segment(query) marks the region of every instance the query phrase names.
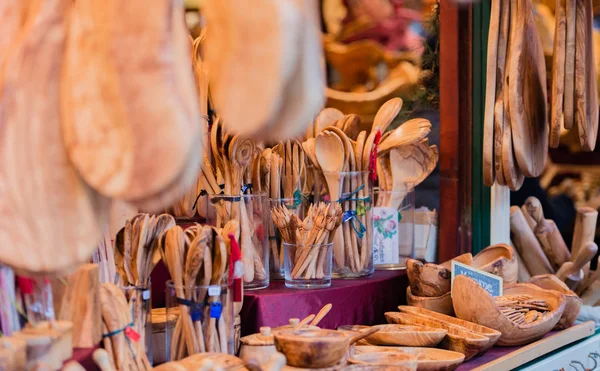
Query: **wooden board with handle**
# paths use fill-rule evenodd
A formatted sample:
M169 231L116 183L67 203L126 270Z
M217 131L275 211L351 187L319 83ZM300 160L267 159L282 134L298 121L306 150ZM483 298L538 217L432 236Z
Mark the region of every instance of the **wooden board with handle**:
M500 20L500 25L498 33L498 37L496 77L496 97L494 111L494 131L493 135L494 147L494 172L496 180L499 185L506 185L506 182L503 169L502 154L502 143L505 123L509 122L504 116L505 112L504 95L504 80L509 33L510 15L510 1L504 0L500 0L500 10L499 14Z
M563 112L565 76L566 41L567 33L566 29L567 25L566 16L566 0L556 0L555 15L555 31L553 53L552 73L551 102L550 131L549 146L552 148L557 148L560 142L560 133L564 117Z
M565 54L565 70L564 93L564 125L565 129L570 130L574 127L575 121L575 76L576 22L576 4L577 0L566 0L565 12L566 16L566 31Z
M494 113L496 98L495 94L496 90L496 76L497 60L498 40L500 21L500 14L501 0L492 0L492 4L488 37L487 54L486 79L485 112L484 116L483 161L484 184L487 186L492 186L495 180L494 161Z
M577 101L577 121L580 144L584 151L593 151L595 147L598 133L598 91L594 52L594 36L592 0L585 0L583 1L578 1L578 10L581 3L584 3L584 18L583 22L585 29L585 43L583 44L584 50L583 49L585 67L584 82L585 107L580 119L579 111L581 103ZM577 39L577 47L582 46ZM577 88L577 79L576 82L576 93L578 93ZM578 13L578 22L579 20L579 11Z
M514 37L511 41L510 66L510 82L509 89L511 126L515 156L521 172L527 177L536 177L540 175L544 168L547 156L548 140L548 123L545 61L541 43L535 24L532 0L518 0L519 7L517 19L510 22L516 26Z

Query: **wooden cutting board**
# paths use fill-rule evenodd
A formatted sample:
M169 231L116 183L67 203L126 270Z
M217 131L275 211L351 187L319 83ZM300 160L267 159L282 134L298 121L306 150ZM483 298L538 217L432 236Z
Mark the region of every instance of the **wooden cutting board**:
M553 57L552 72L553 76L552 80L551 99L550 133L549 144L550 148L558 148L560 141L560 133L563 120L564 84L565 86L565 68L567 27L566 16L566 0L556 0L555 15L555 32L553 52Z
M66 33L66 23L70 0L49 0L36 4L29 1L28 17L29 27L6 66L6 79L2 86L1 99L3 128L0 138L0 239L0 260L22 273L53 275L87 261L96 247L102 232L101 227L108 223L108 202L88 187L82 180L67 157L64 147L59 119L59 87Z
M483 168L484 184L487 186L492 186L495 180L494 163L494 113L496 98L495 94L496 90L496 76L498 40L500 21L500 12L501 0L492 0L489 30L488 37L487 56L486 79L485 111L484 116L483 160Z
M515 156L520 169L525 176L536 177L540 175L545 165L548 148L548 125L546 79L546 70L544 56L533 13L533 5L531 0L518 0L519 10L517 20L512 24L516 25L514 41L511 42L510 71L511 72L509 90L511 126Z
M143 0L134 0L126 2L95 0L75 4L75 18L71 25L65 74L66 85L62 92L63 100L63 132L71 160L87 182L104 195L130 200L144 199L161 192L173 182L186 166L191 146L199 144L194 141L200 131L201 122L197 94L191 64L191 47L188 33L183 20L183 9L180 3L172 0L158 0L140 17L140 10L148 6ZM179 194L173 196L172 203L179 198Z
M504 88L507 50L510 27L510 0L500 0L501 5L499 13L500 19L500 25L498 34L497 62L496 75L496 98L494 113L494 172L496 180L499 185L506 185L506 181L504 176L502 158L502 144L505 120L504 113L505 113L504 94L503 92Z
M575 121L575 71L576 17L576 4L577 0L566 0L566 31L565 54L565 71L564 94L564 125L565 129L570 130L574 127Z

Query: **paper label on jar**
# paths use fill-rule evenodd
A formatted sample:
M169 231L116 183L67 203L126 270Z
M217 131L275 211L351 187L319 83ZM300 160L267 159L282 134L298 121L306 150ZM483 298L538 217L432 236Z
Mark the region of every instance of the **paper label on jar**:
M396 208L384 207L375 207L372 209L373 217L373 256L374 264L399 264L400 260L398 247L399 245L399 235L398 231L399 221L399 214Z
M220 286L209 286L208 291L208 295L212 297L213 296L218 296L221 294L221 290Z

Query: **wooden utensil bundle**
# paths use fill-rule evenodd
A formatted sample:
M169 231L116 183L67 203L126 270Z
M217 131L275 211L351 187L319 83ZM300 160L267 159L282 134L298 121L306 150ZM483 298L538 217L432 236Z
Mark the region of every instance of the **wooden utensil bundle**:
M276 206L271 209L271 215L274 223L281 233L283 241L289 244L296 245L295 256L290 256L293 266L291 274L292 278L297 279L304 277L304 279L323 278L325 260L327 252L323 250L322 245L331 243L342 220L343 213L341 207L338 203L326 204L322 202L316 205L311 205L304 220L300 220L298 216L287 209L284 205ZM348 255L355 257L354 267L358 262L359 256L348 250ZM349 250L352 246L346 246Z
M495 297L494 300L501 312L510 320L520 325L523 324L529 324L541 319L544 314L550 310L547 303L544 299L535 299L530 295L504 295L506 296Z
M180 314L173 330L170 353L171 360L177 360L201 352L229 352L229 339L232 335L228 329L232 327L232 310L230 302L221 302L221 286L227 284L229 271L230 232L238 241L240 237L240 224L232 219L221 229L197 224L184 231L177 225L162 234L159 243L164 261L172 277L174 294L179 307ZM209 285L219 289L219 294L210 293Z
M118 364L118 369L129 370L150 370L152 367L146 356L144 344L139 334L133 328L132 310L120 288L111 283L103 283L100 288L100 298L102 311L103 327L103 343L104 349L108 352L113 368Z

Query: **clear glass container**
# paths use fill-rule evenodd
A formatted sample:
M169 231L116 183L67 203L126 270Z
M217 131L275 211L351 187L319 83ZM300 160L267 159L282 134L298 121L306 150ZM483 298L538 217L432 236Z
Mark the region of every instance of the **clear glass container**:
M237 220L240 224L240 238L239 245L242 252L242 258L244 265L244 290L261 289L269 286L269 242L268 237L269 233L270 211L266 192L236 196L227 196L223 195L211 196L210 203L214 209L215 218L208 221L212 225L221 228L231 220ZM209 216L213 211L208 211Z
M367 276L372 274L374 270L372 251L372 226L371 207L373 196L372 180L368 171L360 172L324 172L315 174L315 201L332 202L339 202L344 212L343 224L338 228L333 241L333 278L354 278Z
M123 292L132 312L133 326L133 330L139 334L140 338L138 343L141 349L145 349L148 360L152 362L153 358L152 335L152 317L151 313L152 309L151 290L151 283L149 278L147 285L129 286L120 286L120 288Z
M373 229L372 239L374 264L376 270L389 270L402 269L406 267L406 259L415 257L414 237L415 229L415 208L414 189L387 191L376 190L374 192L374 205L372 209Z
M234 326L233 305L231 291L227 285L189 286L183 286L175 285L171 280L166 282L166 312L168 318L177 317L176 321L168 322L166 328L166 359L170 361L179 360L194 354L210 352L234 354Z
M304 245L283 243L284 255L285 284L287 288L308 289L323 288L330 287L331 283L332 267L332 259L333 243L317 245Z
M270 217L269 218L269 250L271 273L271 279L284 279L284 257L283 244L280 233ZM305 202L302 196L299 193L298 196L293 198L269 198L269 210L274 207L284 205L286 208L294 213L302 220L304 219Z

